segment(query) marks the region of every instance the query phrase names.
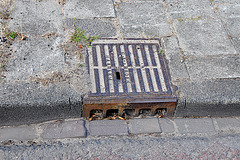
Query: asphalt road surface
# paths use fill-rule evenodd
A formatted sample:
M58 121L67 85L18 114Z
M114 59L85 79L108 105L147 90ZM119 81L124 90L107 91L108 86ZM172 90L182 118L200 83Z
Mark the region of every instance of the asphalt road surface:
M209 159L231 159L240 160L240 134L230 134L210 136L205 135L201 136L191 136L183 135L179 136L173 135L158 135L153 134L149 135L126 136L110 137L99 137L81 138L58 140L54 140L34 142L30 141L24 142L10 142L0 145L0 160L11 159L29 160L62 159L138 159Z

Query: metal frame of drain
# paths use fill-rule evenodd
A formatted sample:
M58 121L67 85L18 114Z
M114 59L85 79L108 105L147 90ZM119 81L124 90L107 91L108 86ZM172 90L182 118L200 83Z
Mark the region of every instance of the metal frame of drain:
M83 101L83 117L89 118L91 110L100 110L103 112L103 116L106 116L108 110L117 109L120 116L124 113L124 110L134 110L134 116L138 116L140 110L145 109L150 109L154 113L159 109L167 109L167 116L173 116L177 99L175 95L173 95L171 82L170 81L170 75L164 53L161 46L161 39L126 39L121 40L113 39L100 39L92 43L92 47L88 49L86 60L92 84L90 93Z

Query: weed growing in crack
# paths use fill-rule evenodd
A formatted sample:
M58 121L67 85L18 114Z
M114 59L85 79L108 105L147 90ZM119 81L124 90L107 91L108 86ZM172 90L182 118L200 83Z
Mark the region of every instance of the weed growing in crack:
M6 69L6 65L2 65L1 67L2 69Z
M86 48L86 47L90 47L93 41L99 38L97 37L99 36L93 36L89 34L87 34L85 30L84 31L81 27L77 27L77 23L75 17L74 20L74 25L73 32L69 33L71 34L70 37L69 41L64 44L63 46L65 53L65 62L68 63L66 59L68 59L69 56L74 57L72 56L77 56L77 58L79 62L77 62L76 66L80 67L84 67L83 56L82 52L84 52Z
M85 30L82 30L82 28L78 28L77 29L76 24L77 23L74 17L73 21L74 19L74 33L73 31L70 39L70 41L76 43L79 47L82 44L88 47L90 47L92 42L97 39L98 39L98 36L94 36L88 35L87 37L86 32Z
M176 19L180 22L181 22L185 21L181 18Z
M202 17L201 16L193 17L192 16L189 18L184 19L180 17L181 18L177 18L177 19L179 22L188 21L194 21L201 20Z
M18 33L16 32L8 32L10 33L6 34L6 37L12 39L13 41L16 37L17 39Z
M192 16L189 18L186 19L189 20L193 20L191 21L197 20L201 20L201 16L193 17Z
M19 38L20 41L28 39L26 38L28 37L19 32L13 31L8 30L10 29L5 28L3 32L3 34L10 42L12 40L13 41L17 38Z
M74 42L78 44L80 43L84 43L84 45L87 45L85 46L90 47L92 42L94 42L92 41L98 39L98 36L86 36L86 31L81 29L82 28L74 28L74 32L73 32L70 40L72 41L70 42Z

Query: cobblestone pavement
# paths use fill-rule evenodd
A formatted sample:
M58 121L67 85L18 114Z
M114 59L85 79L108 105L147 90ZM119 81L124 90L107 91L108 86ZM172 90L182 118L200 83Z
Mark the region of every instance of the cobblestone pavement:
M50 140L49 141L33 143L32 141L20 143L4 145L0 146L0 160L29 159L41 160L50 159L105 159L170 159L205 159L203 160L212 159L231 159L240 160L240 134L235 135L197 136L162 136L153 134L151 135L141 135L129 137L125 136L119 137L109 137L80 139Z

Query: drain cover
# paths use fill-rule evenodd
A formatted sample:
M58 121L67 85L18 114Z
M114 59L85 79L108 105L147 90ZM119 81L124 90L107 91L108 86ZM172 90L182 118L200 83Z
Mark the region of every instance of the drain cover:
M108 109L118 109L121 115L125 109L134 109L136 116L141 109L151 109L154 113L157 108L165 108L169 112L173 112L175 108L176 97L172 95L171 86L169 80L169 73L167 69L167 64L161 46L160 41L156 39L152 40L140 39L125 39L120 41L115 39L101 39L93 43L91 48L88 49L87 61L88 65L88 72L89 72L92 84L91 93L84 100L84 106L83 117L89 117L92 110L101 110L105 116Z

